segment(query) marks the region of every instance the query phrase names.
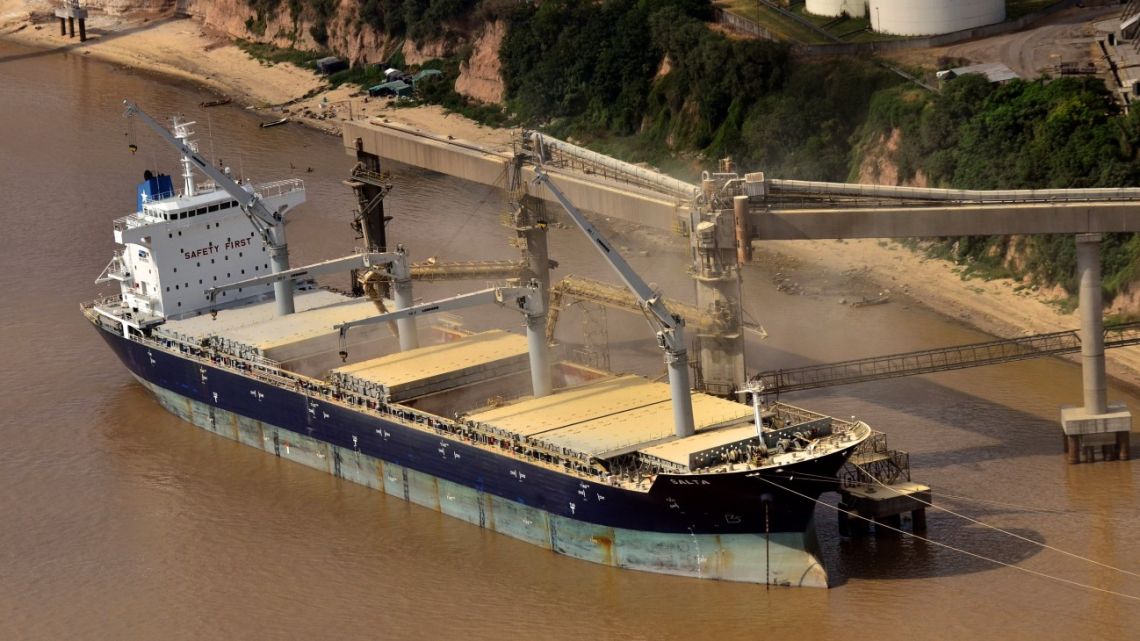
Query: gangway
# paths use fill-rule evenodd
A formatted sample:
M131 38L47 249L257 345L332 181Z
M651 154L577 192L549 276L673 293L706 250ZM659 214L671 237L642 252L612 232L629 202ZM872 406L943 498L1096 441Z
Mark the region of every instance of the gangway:
M767 393L789 392L960 369L1080 352L1081 344L1078 329L1030 336L852 360L790 369L761 372L752 379L761 382ZM1140 321L1106 326L1104 330L1104 348L1121 347L1140 344Z

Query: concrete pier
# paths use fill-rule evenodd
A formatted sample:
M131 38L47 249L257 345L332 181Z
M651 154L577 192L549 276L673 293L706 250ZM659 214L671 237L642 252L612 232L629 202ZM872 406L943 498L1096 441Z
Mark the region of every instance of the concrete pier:
M1061 420L1065 441L1065 449L1070 463L1091 462L1096 460L1096 448L1100 446L1103 460L1129 459L1130 453L1131 414L1125 405L1120 403L1108 404L1104 352L1104 334L1100 252L1101 233L1077 234L1077 266L1079 279L1081 355L1084 407L1062 407Z
M839 533L844 536L858 536L867 532L871 522L888 527L876 528L876 535L893 535L898 533L888 528L901 529L903 514L910 513L912 517L912 530L917 533L926 530L926 509L932 502L932 493L930 487L912 482L900 482L884 486L877 485L862 485L840 489Z
M88 14L86 9L79 6L78 0L64 0L54 13L60 22L61 36L75 37L76 33L75 24L78 19L79 33L80 42L86 42L86 26L85 22Z

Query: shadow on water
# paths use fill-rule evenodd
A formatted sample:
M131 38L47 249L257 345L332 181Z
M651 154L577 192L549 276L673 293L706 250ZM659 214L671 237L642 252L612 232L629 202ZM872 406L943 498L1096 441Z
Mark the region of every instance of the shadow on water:
M933 430L944 428L971 432L998 441L987 445L915 454L911 458L912 466L925 468L978 463L991 460L1060 454L1059 420L1052 420L935 382L929 374L837 386L799 393L780 394L778 400L795 405L811 407L822 404L833 405L855 396L862 402L916 419L908 426L921 425ZM1021 433L1016 438L1001 426L1018 426ZM890 425L871 425L891 437L892 431ZM1024 431L1039 432L1042 437L1029 439L1024 438ZM780 350L769 350L769 354L786 354ZM821 360L808 364L822 364Z
M0 64L8 63L71 52L88 46L93 43L104 42L152 29L171 22L189 19L185 16L173 16L114 31L88 28L87 33L87 42L80 43L76 38L74 42L56 47L35 50L7 56L0 56Z
M882 581L920 579L966 575L998 569L1000 564L985 559L992 559L1003 564L1017 565L1041 553L1041 547L980 526L969 526L950 530L944 530L941 542L979 556L974 556L906 535L891 533L839 540L837 555L828 559L832 580L840 585L851 579ZM1036 531L1023 529L1011 529L1013 533L1039 543L1044 542L1044 537Z

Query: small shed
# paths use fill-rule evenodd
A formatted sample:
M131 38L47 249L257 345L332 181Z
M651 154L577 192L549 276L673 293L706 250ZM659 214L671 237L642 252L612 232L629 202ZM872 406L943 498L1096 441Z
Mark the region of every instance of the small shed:
M402 80L396 80L372 86L368 90L369 95L373 97L393 96L400 97L410 96L412 90L412 86Z
M314 65L318 72L327 75L349 68L345 60L333 56L329 56L315 60Z
M968 74L979 74L984 76L992 83L1002 84L1021 77L1006 65L1001 63L987 63L961 67L940 71L936 75L939 80L946 81Z

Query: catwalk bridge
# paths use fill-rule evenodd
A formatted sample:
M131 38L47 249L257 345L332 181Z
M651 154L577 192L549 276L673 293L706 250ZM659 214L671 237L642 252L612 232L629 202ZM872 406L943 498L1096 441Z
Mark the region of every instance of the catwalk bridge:
M775 394L938 372L1011 362L1081 352L1081 340L1076 330L1058 332L950 347L925 350L788 369L761 372L753 378L762 384L766 392ZM1140 321L1104 327L1104 348L1122 347L1140 344Z

